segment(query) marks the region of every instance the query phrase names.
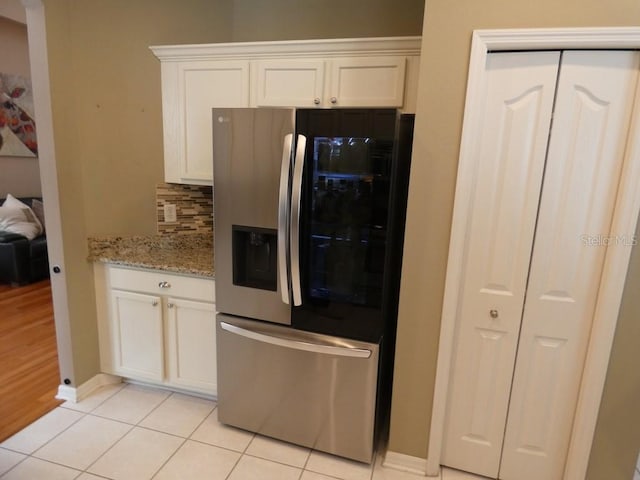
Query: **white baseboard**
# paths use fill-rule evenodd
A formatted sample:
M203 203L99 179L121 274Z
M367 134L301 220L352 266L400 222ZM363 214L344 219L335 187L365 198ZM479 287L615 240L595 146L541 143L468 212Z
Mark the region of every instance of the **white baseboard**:
M76 403L87 397L90 393L103 386L113 384L117 384L122 382L122 377L101 373L96 375L78 387L73 387L65 385L59 385L56 397L57 399L69 401Z
M122 382L129 384L135 385L173 392L182 394L194 397L197 397L217 402L217 395L195 391L194 390L179 388L172 385L164 385L152 382L143 381L127 378L122 378Z
M427 474L427 459L425 459L391 451L387 451L384 459L382 465L387 468L392 468L398 470L426 476Z

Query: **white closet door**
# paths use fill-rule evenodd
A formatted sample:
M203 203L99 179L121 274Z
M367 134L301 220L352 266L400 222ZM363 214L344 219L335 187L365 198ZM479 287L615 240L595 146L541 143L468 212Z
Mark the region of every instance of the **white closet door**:
M626 51L572 51L563 53L553 123L523 319L507 425L500 479L557 480L562 478L586 351L602 270L627 137L638 68L638 53Z
M559 52L492 53L488 58L485 90L487 99L478 132L477 183L472 198L472 212L467 240L462 303L459 309L458 325L443 449L443 464L496 478L498 471L511 384L544 165L559 58ZM492 318L491 311L497 312L497 318Z

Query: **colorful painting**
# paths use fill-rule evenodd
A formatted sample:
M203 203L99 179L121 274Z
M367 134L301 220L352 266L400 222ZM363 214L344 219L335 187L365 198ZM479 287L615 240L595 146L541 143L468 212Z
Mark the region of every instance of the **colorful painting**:
M0 73L0 156L16 156L37 157L38 153L34 115L33 99L30 80L22 76Z

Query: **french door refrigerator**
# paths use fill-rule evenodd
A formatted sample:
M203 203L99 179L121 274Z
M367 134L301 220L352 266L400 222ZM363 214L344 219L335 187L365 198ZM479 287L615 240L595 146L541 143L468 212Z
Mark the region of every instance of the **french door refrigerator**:
M213 109L214 203L217 323L218 412L219 421L268 436L364 462L370 462L389 401L413 120L413 116L386 109L308 110L307 109Z

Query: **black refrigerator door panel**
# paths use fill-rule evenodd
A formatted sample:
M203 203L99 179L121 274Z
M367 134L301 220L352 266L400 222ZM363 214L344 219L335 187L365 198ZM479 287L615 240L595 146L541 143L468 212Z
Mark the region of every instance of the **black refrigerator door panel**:
M395 184L406 172L398 172L395 157L398 133L397 128L399 116L396 110L355 109L322 111L314 110L297 110L296 115L296 131L307 138L303 184L301 233L300 240L303 306L293 309L292 324L295 328L367 341L378 341L386 331L388 321L384 317L385 303L392 300L388 296L390 271L388 258L397 246L391 240L389 229L398 213L404 218L404 212L392 212Z

